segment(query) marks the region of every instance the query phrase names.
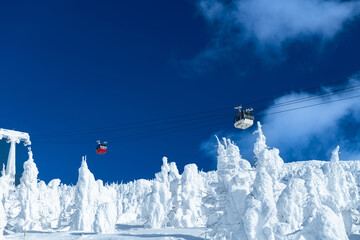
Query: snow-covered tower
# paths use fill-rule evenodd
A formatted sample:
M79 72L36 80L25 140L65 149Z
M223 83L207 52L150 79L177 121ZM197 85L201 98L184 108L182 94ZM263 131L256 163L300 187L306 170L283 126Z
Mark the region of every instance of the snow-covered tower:
M28 133L21 132L17 131L4 129L0 128L0 140L4 138L8 139L7 140L7 143L11 143L10 148L5 174L15 183L16 165L15 166L16 160L15 156L16 150L16 143L21 143L19 142L24 141L24 145L27 146L27 145L31 145L30 137Z

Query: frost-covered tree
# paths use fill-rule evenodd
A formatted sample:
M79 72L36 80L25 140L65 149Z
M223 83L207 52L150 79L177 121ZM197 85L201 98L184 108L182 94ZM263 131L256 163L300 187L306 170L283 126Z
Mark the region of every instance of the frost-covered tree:
M198 170L195 164L186 165L181 176L175 163L168 164L167 158L163 158L161 170L153 180L138 180L127 183L115 184L105 184L100 180L95 180L94 175L89 171L85 157L82 161L76 186L68 186L60 183L59 178L47 183L37 180L38 171L29 148L29 159L24 164L24 170L19 185L15 187L12 180L3 172L0 178L0 240L4 239L2 231L44 230L58 226L62 230L69 229L107 233L115 232L115 223L131 223L143 221L147 227L155 228L174 227L202 227L206 220L206 225L210 230L208 235L211 239L232 240L238 239L251 240L314 240L318 239L337 240L347 240L349 235L359 233L360 221L360 199L359 195L360 161L339 161L339 147L335 148L329 161L315 161L284 163L279 154L279 150L268 148L259 122L258 124L258 137L254 147L254 153L257 159L255 168L242 158L238 147L228 139L218 140L217 170L206 173Z
M97 180L99 196L98 199L98 203L96 204L100 205L104 203L108 203L111 208L111 209L115 210L115 216L117 217L116 199L117 195L117 185L115 184L105 184L105 186L101 180ZM112 207L115 206L114 208Z
M96 212L94 226L93 225L95 233L111 233L115 231L115 226L117 219L117 213L118 215L116 204L116 198L117 194L116 189L117 188L115 184L110 184L112 185L107 184L104 186L102 180L97 180L99 196L98 201L98 206Z
M112 202L106 202L99 205L95 216L94 227L93 227L95 232L98 233L112 233L115 231L115 227L117 216L116 205Z
M146 226L150 228L160 228L166 226L166 220L167 213L165 207L165 205L162 205L162 201L164 197L164 188L160 182L154 181L151 187L151 192L148 197L146 201L147 203L145 212L147 212L147 217Z
M39 190L37 185L38 181L37 177L38 175L38 170L34 161L32 152L30 147L28 152L29 158L23 165L24 171L20 180L20 184L18 187L19 190L20 212L17 218L17 222L15 228L17 231L32 230L41 230L42 228L40 222L40 217L39 194Z
M181 175L180 175L176 165L173 161L170 164L169 178L171 197L171 208L169 214L168 212L169 223L168 221L168 226L176 227L177 228L181 227L180 221L181 217L180 208L181 210L181 200L180 196L181 188Z
M60 207L60 196L59 191L60 179L55 179L50 181L48 185L45 184L45 182L41 181L38 184L39 193L40 216L40 220L42 224L43 228L54 228L58 226L61 208Z
M244 206L246 197L249 192L253 177L251 173L251 167L250 163L242 158L238 147L234 143L224 137L222 145L218 138L217 177L217 182L214 183L215 189L209 189L208 196L204 198L204 204L208 204L208 217L207 226L212 229L209 234L213 239L244 239L245 237L241 220L245 210Z
M339 162L339 153L340 147L339 145L332 151L332 155L330 161L333 162Z
M279 180L279 175L283 167L284 162L279 155L279 150L275 148L269 149L266 144L266 139L262 131L261 125L258 121L258 131L257 129L258 137L256 142L254 145L254 153L257 159L256 166L256 176L253 185L253 189L247 199L246 204L246 209L243 221L246 235L249 240L255 240L259 239L270 240L275 240L276 231L275 226L278 221L276 203L279 195L284 187Z
M99 189L98 184L95 180L94 176L89 169L86 161L86 157L83 157L81 165L79 169L79 174L75 192L75 210L72 221L71 226L73 230L93 231L93 225L97 209L98 199L99 194L97 189Z
M302 178L305 180L305 185L307 192L307 197L303 207L304 217L302 220L302 226L299 231L293 233L293 235L301 239L324 239L333 240L338 239L347 240L348 238L344 221L341 212L339 212L333 204L331 199L328 199L329 195L328 187L326 183L329 180L327 174L321 169L314 169L306 166L306 171ZM338 207L343 204L343 201L339 201L339 205L335 203ZM339 197L334 191L334 197ZM344 193L350 189L345 189ZM347 194L345 195L351 194L352 191ZM340 163L334 163L337 165ZM332 185L334 182L330 182Z
M306 205L308 197L309 197L305 183L305 180L298 178L292 178L289 182L284 190L281 194L278 200L277 205L277 211L279 224L278 233L281 236L285 236L290 235L298 231L302 228L303 222L307 213L304 208Z
M347 235L352 234L353 216L357 205L358 193L358 189L355 178L350 172L345 170L344 167L350 167L346 164L342 164L338 158L339 146L332 153L331 161L323 163L318 166L310 164L305 164L297 171L296 176L289 179L286 187L281 194L277 203L278 222L278 239L327 239L331 240L340 239L348 239Z
M152 228L159 228L167 226L168 220L169 222L168 215L171 209L171 198L170 185L168 175L170 171L170 167L167 161L167 157L163 157L163 164L161 168L161 172L155 174L155 178L151 187L151 193L148 194L143 210L145 213L146 222L146 226Z
M204 216L202 208L202 199L205 195L205 186L204 179L198 170L197 166L194 164L189 164L184 167L184 171L181 178L181 191L180 195L181 201L181 208L177 209L182 213L178 214L180 223L180 227L200 227L205 225L206 220L206 216Z
M124 184L120 184L117 188L117 198L116 202L117 208L117 222L124 224L132 222L138 220L143 219L147 219L146 211L144 211L146 203L146 199L150 192L151 192L151 188L152 182L148 180L141 179Z
M5 227L7 223L6 218L6 214L3 204L3 196L0 196L0 240L3 240L4 239L3 234ZM1 182L1 178L0 180ZM0 193L1 195L1 191Z
M6 193L9 188L7 178L6 180L7 176L5 175L5 171L3 169L0 179L0 240L2 240L4 239L3 234L3 232L7 224L6 213L4 206L5 199L7 194Z
M338 154L339 148L335 148L332 156L336 155L337 160L325 163L320 172L320 169L308 169L308 173L304 177L306 180L310 197L309 201L317 203L314 207L316 210L311 213L310 218L314 220L310 221L309 222L307 229L303 229L304 235L313 229L317 229L319 236L324 239L347 239L347 235L352 233L352 211L357 205L356 201L359 197L358 192L358 188L354 176L349 172L345 170L338 160Z
M66 185L62 183L59 187L60 210L58 225L58 227L62 227L69 226L71 222L71 215L72 217L75 210L74 204L75 205L74 201L75 199L75 187Z

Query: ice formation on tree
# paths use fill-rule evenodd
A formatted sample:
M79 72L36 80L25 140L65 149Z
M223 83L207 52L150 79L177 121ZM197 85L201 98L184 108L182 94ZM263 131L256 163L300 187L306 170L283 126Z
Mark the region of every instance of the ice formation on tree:
M58 227L59 220L61 208L60 203L60 192L59 194L60 179L52 179L47 186L43 180L38 183L39 194L40 193L39 197L40 213L40 220L42 224L45 228L53 228Z
M158 228L165 227L168 222L167 214L171 208L171 198L170 185L168 175L170 171L170 167L167 161L167 157L163 157L163 164L161 168L161 172L157 173L151 187L151 191L147 197L146 202L144 209L146 213L147 223L146 221L146 226L152 228Z
M205 225L206 217L202 211L202 198L205 196L204 177L195 164L190 164L185 166L184 171L182 175L179 174L175 163L168 164L166 156L164 157L161 172L157 173L155 178L152 183L151 187L151 191L147 196L144 207L144 213L143 217L146 221L146 226L151 228L172 227L182 228L187 227L200 227Z
M122 184L117 187L117 197L116 201L117 209L117 222L123 224L129 223L141 219L146 219L147 213L146 208L144 211L144 207L146 203L146 199L151 192L152 181L141 179L139 180L133 181L126 184Z
M266 144L266 139L262 131L261 125L259 122L257 131L259 135L254 146L254 153L257 159L256 166L256 176L253 185L253 189L248 197L246 201L246 209L244 217L244 224L246 236L249 240L264 239L275 239L275 226L278 220L277 215L276 201L282 187L279 181L279 175L284 163L279 154L279 150L275 148L269 149Z
M6 223L6 215L2 202L0 204L0 240L4 239L3 235L4 229L6 225L7 221ZM0 200L2 201L1 197Z
M340 146L338 146L332 151L332 155L330 161L333 162L339 162L339 154Z
M251 171L250 172L251 167L250 163L242 158L238 147L234 143L229 140L224 138L222 143L218 139L218 151L217 178L212 185L214 185L207 197L204 198L204 203L208 205L208 218L207 225L211 230L210 235L215 239L240 239L245 237L243 229L242 219L245 209L245 199L250 191L250 187L254 177Z
M115 224L142 223L151 228L160 228L173 227L177 228L208 227L207 235L212 239L281 240L347 239L352 234L360 234L360 199L359 195L360 171L360 161L339 161L339 147L335 148L329 161L315 161L284 163L277 148L268 148L260 123L258 123L258 137L254 147L254 153L257 161L254 167L249 162L241 157L239 148L229 139L218 139L217 171L201 172L194 163L184 166L184 172L180 174L174 162L170 162L164 157L160 172L155 174L155 178L150 180L141 179L127 183L104 184L100 179L96 181L89 169L85 157L82 161L76 186L69 186L61 183L59 179L54 179L47 184L37 179L38 171L29 148L29 159L24 164L24 170L18 186L14 186L12 179L4 170L0 179L0 239L3 239L3 233L21 232L25 230L48 230L56 228L63 230L71 229L88 232L109 233L116 231Z
M74 203L75 195L75 188L71 186L64 185L60 185L58 188L59 194L60 207L60 211L58 219L58 227L62 228L63 227L69 226L72 220L72 218L71 218L74 213L75 209L72 207L76 204Z
M212 180L212 185L203 201L207 208L207 226L212 230L208 233L214 239L277 239L281 240L294 239L304 240L323 239L348 239L348 235L358 232L359 206L358 185L356 179L360 179L360 166L359 162L338 162L338 148L334 150L332 159L336 161L325 162L315 161L285 164L279 155L277 148L269 149L266 144L266 139L258 123L258 137L254 147L254 153L257 159L255 170L246 160L242 160L238 149L230 140L224 139L222 143L218 140L218 160L217 179Z
M356 201L358 198L358 189L354 178L351 173L344 171L344 167L337 162L329 162L315 167L311 165L307 166L302 166L302 168L289 182L287 186L280 196L277 204L279 217L279 231L280 239L286 239L284 236L290 235L299 239L348 239L347 235L351 234L353 210L358 208Z
M97 208L98 195L98 185L95 180L94 175L89 171L85 156L83 158L79 172L78 181L76 185L74 205L75 207L75 211L73 215L72 224L72 229L76 230L89 231L93 231L93 225Z
M17 220L16 227L17 231L32 230L40 230L42 229L40 221L40 213L39 198L40 194L37 183L38 183L37 174L38 176L38 170L34 161L32 152L30 147L28 152L29 158L23 165L24 171L20 180L20 185L18 186L19 192L19 198L21 210Z
M95 216L94 227L94 231L97 233L113 233L115 230L115 226L117 218L117 213L115 204L111 202L105 202L98 206L97 211Z
M180 228L181 226L180 220L181 216L181 200L180 196L181 186L181 175L180 175L176 165L175 162L171 162L170 164L169 179L170 184L171 200L171 208L169 211L168 216L169 220L168 225L173 227Z
M3 168L0 179L0 240L2 240L4 239L3 234L5 228L7 224L6 213L4 206L4 202L9 188L6 173L5 175L5 171Z
M177 209L182 213L178 214L179 220L179 227L191 227L204 226L206 222L206 219L202 211L202 199L205 195L205 187L204 178L198 170L197 166L194 164L189 164L184 167L184 171L181 177L180 185L181 187L181 191L180 195L181 201L181 207Z

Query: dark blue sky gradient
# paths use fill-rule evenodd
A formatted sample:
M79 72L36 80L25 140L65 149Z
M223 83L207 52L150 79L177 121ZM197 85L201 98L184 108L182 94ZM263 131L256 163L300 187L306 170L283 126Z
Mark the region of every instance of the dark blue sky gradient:
M270 62L255 52L253 45L237 48L209 64L199 73L190 69L196 65L191 65L192 60L211 44L213 35L212 28L204 21L191 1L160 0L160 1L17 1L2 2L0 10L0 97L2 104L0 127L28 132L32 138L34 157L40 173L39 178L47 182L54 178L59 178L65 183L76 183L82 155L87 155L89 167L96 177L105 181L126 181L142 178L152 178L160 168L162 156L167 156L170 161L176 161L181 172L185 164L192 163L207 171L215 168L215 162L200 151L200 143L220 129L232 129L232 116L227 126L208 123L208 127L109 144L108 154L104 156L95 155L96 139L109 140L126 135L140 136L145 132L158 130L160 126L132 129L122 129L115 132L99 132L95 134L45 138L37 135L96 128L169 117L227 107L232 111L232 106L285 93L291 90L310 87L346 78L360 70L360 29L359 21L352 21L331 41L321 45L317 39L296 41L284 48L281 61L277 58ZM26 148L17 144L18 169L27 158ZM9 145L3 140L0 145L0 161L5 163Z

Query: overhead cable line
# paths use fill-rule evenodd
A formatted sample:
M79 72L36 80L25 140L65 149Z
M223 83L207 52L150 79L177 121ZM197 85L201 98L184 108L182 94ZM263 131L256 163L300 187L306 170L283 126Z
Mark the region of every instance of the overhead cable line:
M223 111L228 110L233 108L231 107L227 107L225 108L220 108L196 113L192 113L161 118L128 123L124 123L116 125L110 126L100 127L89 129L80 130L54 133L46 134L36 134L31 137L36 138L51 137L66 136L70 136L92 134L97 132L108 131L112 131L115 129L130 129L151 126L169 124L197 120L207 118L210 116L205 116L196 118L173 121L163 122L170 119L179 119L191 116L202 115L215 112ZM338 83L352 80L356 79L356 80L360 78L359 75L355 77L331 82L321 85L301 90L299 91L307 91L315 89L322 88L325 86L329 86ZM283 95L273 97L243 104L245 106L256 104L267 101L275 99ZM224 116L226 114L218 114L215 116L220 116L220 115ZM266 106L261 109L267 108ZM275 108L275 105L271 106ZM285 103L280 104L286 104Z
M290 101L280 103L276 105L269 106L261 108L258 108L258 110L274 108L281 107L288 105L290 105L322 98L325 96L333 96L333 95L345 93L357 90L359 90L359 86L356 86L349 88L340 89L336 90L338 92L333 92L321 94L317 96L312 96ZM222 119L229 116L233 115L233 113L229 113L225 114L211 116L207 116L189 119L174 121L168 122L165 124L170 124L187 122L191 122L201 120L205 118L206 118L208 122L209 119ZM89 133L68 134L59 135L47 136L50 137L61 137L72 136L90 134L95 134L98 132L87 132ZM164 123L154 123L152 124L144 125L129 127L131 128L126 128L126 130L137 128L143 128L143 127L164 125ZM117 128L119 129L114 129L110 130L102 131L99 133L110 132L114 132L114 131L123 129L125 128ZM175 127L170 127L173 128L178 126L173 126ZM348 91L343 91L346 90Z
M355 76L350 78L344 79L339 80L330 82L316 86L308 88L298 90L298 92L304 92L313 90L318 89L324 88L326 86L330 86L336 84L353 80L359 80L360 78L360 74L359 76ZM263 102L266 102L284 96L284 94L279 94L281 95L276 95L272 97L268 98L261 99L261 100L255 101L248 103L242 105L244 106L250 106L251 108L251 105ZM284 91L286 92L290 91L289 89L288 91Z
M360 95L355 95L357 96L353 96L340 99L323 102L294 108L280 111L263 114L258 115L258 117L262 116L266 116L270 115L283 113L298 110L313 107L331 103L347 100L351 99L358 98L360 97ZM173 133L192 130L197 129L200 127L202 128L203 127L214 126L214 124L210 124L212 125L204 125L198 126L194 128L179 129L178 131L166 132L169 133ZM128 139L130 138L122 137L124 138L118 138L113 140L107 141L110 143L127 141L128 140L132 140L132 138ZM158 134L154 135L154 134L150 135L149 135L137 137L134 136L134 140L146 137L156 136L160 134ZM230 121L219 122L216 126L227 124L228 126L229 122Z
M172 121L164 123L156 123L141 125L129 127L122 127L111 129L99 131L90 131L86 133L63 134L46 136L47 137L61 137L70 136L83 135L101 133L108 132L112 132L120 130L125 130L141 128L152 126L162 126L165 124L172 124L177 123L190 122L199 120L203 120L204 118L209 119L209 118L213 119L217 119L217 117L232 116L233 114L233 112L229 113L216 115L211 116L211 115L204 117L193 118L189 119L174 121Z
M290 109L274 112L272 112L264 114L260 114L259 116L265 116L275 114L286 112L302 109L312 107L326 104L336 102L347 100L351 99L358 98L360 97L360 95L355 95L357 96L353 96L330 101L318 103L306 106L303 106Z
M338 89L337 89L331 92L326 92L321 94L315 95L310 96L297 99L284 102L280 102L280 103L268 106L266 106L262 108L259 110L273 108L277 108L290 105L296 104L300 103L314 100L336 95L346 93L355 91L360 90L360 85L356 85L354 86L346 88Z
M180 125L164 128L159 129L145 132L141 133L144 134L150 134L156 132L165 132L165 134L169 130L177 129L187 127L189 126L188 124L184 125ZM229 117L233 116L233 114L232 114L228 116L224 116L217 118L209 119L207 122L216 120L229 119ZM111 140L120 139L131 137L135 136L133 135L135 134L128 134L130 135L125 135L113 138L111 138ZM204 126L203 122L197 122L195 126L198 128ZM75 142L73 143L85 144L88 142ZM45 143L49 143L49 141L44 141L44 140L42 141L37 141L40 142ZM217 122L214 123L206 126L214 126ZM190 125L191 126L194 126L194 124ZM229 121L227 120L226 122L228 123ZM107 142L109 142L108 140ZM52 141L51 143L53 143Z
M196 126L192 126L191 128L187 125L168 128L155 131L151 131L144 133L146 134L134 136L134 134L130 135L121 136L114 138L108 140L109 143L115 143L128 141L141 139L156 136L180 132L189 131L201 128L214 126L218 126L229 125L229 120L218 122L208 124L203 124ZM265 116L293 111L317 106L337 102L352 99L360 97L360 95L357 95L349 97L333 100L327 101L299 107L283 110L275 112L270 112L263 114L256 115L258 117ZM63 144L60 142L46 142L44 143L57 144ZM88 144L88 142L72 142L79 144ZM63 142L64 144L69 142Z
M308 105L280 111L263 114L258 115L258 117L262 116L266 116L270 115L283 113L298 110L313 107L326 104L342 101L360 97L360 95L356 95L356 96L349 97L325 102ZM120 137L115 139L113 140L108 141L111 143L114 142L120 142L128 140L130 140L125 137L121 138ZM197 129L200 127L201 127L202 129L203 125L199 126L197 126L194 128L179 129L179 131L174 131L170 133L182 131L187 131ZM223 122L217 123L217 127L219 125L229 124L229 123L228 119L225 123L225 121ZM215 125L213 124L209 124L211 125L204 125L204 127L213 126ZM145 135L147 136L142 136L145 137L150 137L155 135ZM137 137L133 138L136 139L140 139Z
M203 117L192 118L174 121L170 121L163 123L152 123L127 127L121 127L99 131L90 131L82 133L65 134L53 135L48 135L41 138L58 137L63 137L83 135L89 135L99 133L109 132L113 132L121 130L126 130L142 128L153 126L158 126L169 125L179 123L190 122L190 123L205 119L208 121L210 119L216 119L226 117L233 115L233 112L229 113L212 115L201 116ZM284 102L279 103L274 105L262 107L263 108L257 108L257 110L261 110L266 109L283 107L286 106L314 100L322 98L350 92L360 90L360 85L356 85L348 88L337 89L332 92L328 92L317 95L310 96Z

